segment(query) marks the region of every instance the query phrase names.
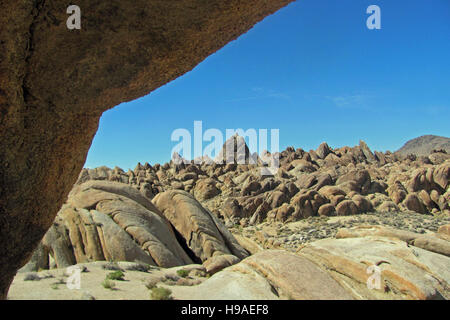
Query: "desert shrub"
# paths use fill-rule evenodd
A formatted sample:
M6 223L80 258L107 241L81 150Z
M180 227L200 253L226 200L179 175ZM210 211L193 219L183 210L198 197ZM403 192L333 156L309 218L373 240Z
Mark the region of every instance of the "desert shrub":
M41 280L41 278L38 274L34 273L30 273L28 274L24 277L24 281L37 281Z
M156 287L157 283L161 280L159 279L152 279L148 281L147 282L145 285L147 288L148 289L150 290Z
M181 270L177 270L177 275L183 278L185 278L189 275L189 271L184 269L179 269Z
M104 270L119 271L124 271L123 269L119 267L119 265L115 262L110 261L102 266L102 267Z
M47 273L39 276L41 280L42 279L50 279L55 277L52 275L53 274Z
M121 270L117 270L117 271L112 272L107 275L105 279L112 280L124 281L124 274Z
M172 295L172 291L168 289L164 288L155 287L151 289L151 299L154 300L172 300L171 293Z
M172 274L166 274L163 280L165 282L174 282L178 281L180 277L176 275Z
M134 263L134 264L127 266L126 269L128 271L148 272L151 268L151 266L147 264L141 263Z
M106 289L111 289L111 290L115 288L115 283L112 281L108 279L106 279L102 282L102 286Z

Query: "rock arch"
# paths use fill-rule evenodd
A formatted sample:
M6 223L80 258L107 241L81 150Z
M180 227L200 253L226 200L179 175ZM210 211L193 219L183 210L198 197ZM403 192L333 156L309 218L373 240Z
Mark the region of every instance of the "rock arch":
M68 0L0 0L0 7L0 160L0 298L5 298L10 284L17 270L25 264L52 222L82 168L102 112L122 102L138 98L191 70L205 58L250 29L253 25L294 0L181 0L177 1L157 0L76 0L82 12L81 30L68 30L66 26Z

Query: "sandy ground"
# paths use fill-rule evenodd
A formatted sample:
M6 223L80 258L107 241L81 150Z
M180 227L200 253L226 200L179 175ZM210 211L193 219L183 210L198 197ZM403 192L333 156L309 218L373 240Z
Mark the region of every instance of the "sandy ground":
M67 284L72 278L66 268L60 269L45 270L33 273L18 273L11 286L8 297L9 300L112 300L151 300L151 291L146 287L150 283L154 286L171 289L171 297L175 299L195 299L196 293L193 289L199 284L198 290L202 290L202 283L208 278L202 265L191 265L167 269L147 266L150 269L137 271L141 265L129 262L121 262L114 264L107 262L93 262L76 265L85 271L80 273L80 289L69 288ZM302 244L326 238L334 238L339 229L368 224L389 226L394 228L422 233L434 232L442 225L450 223L450 217L436 217L429 215L416 214L417 213L373 213L354 216L336 217L312 217L296 222L282 224L278 223L264 223L260 225L244 228L236 227L231 230L234 234L247 239L263 248L279 248L294 252ZM122 269L124 273L124 281L114 280L114 287L109 289L104 287L103 283L108 274L112 273L111 266ZM176 273L182 269L189 271L188 276L182 276Z
M70 289L67 285L68 281L70 285L71 275L66 268L62 269L58 269L46 270L34 273L21 273L17 274L11 286L7 300L105 300L147 300L151 299L151 292L145 285L149 283L153 283L160 287L173 288L202 283L206 278L202 265L191 265L167 269L155 268L154 267L146 272L127 270L134 263L120 262L117 264L124 272L124 281L113 280L115 286L111 289L105 288L102 283L108 274L115 271L111 270L106 270L102 267L108 262L95 262L89 263L78 264L78 266L86 271L80 273L80 289ZM177 271L181 269L190 270L189 275L185 278L178 276ZM36 280L24 280L29 278L33 278Z

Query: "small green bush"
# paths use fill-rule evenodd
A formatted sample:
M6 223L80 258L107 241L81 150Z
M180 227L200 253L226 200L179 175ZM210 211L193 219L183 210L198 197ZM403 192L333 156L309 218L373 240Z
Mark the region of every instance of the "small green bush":
M106 289L111 289L111 290L115 288L115 283L112 281L108 279L106 279L102 282L102 286Z
M161 288L155 287L151 289L151 299L154 300L172 300L171 293L172 295L172 291L168 289L164 288Z
M152 279L148 281L147 282L145 285L147 288L147 289L151 290L156 287L158 283L161 280L156 279Z
M177 275L183 278L185 278L189 275L189 271L184 269L179 269L181 270L177 270Z
M124 281L124 274L121 270L117 270L117 271L112 272L107 275L106 279L112 280L123 281Z

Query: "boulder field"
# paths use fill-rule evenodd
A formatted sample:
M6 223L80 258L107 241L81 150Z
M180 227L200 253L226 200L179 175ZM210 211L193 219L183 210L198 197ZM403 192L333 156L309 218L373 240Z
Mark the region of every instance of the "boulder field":
M450 156L443 150L435 151L427 156L403 155L395 153L372 152L362 140L359 146L331 149L325 142L315 150L305 151L301 148L295 149L291 147L279 153L280 168L274 176L261 176L260 171L262 163L258 158L256 164L250 164L248 155L244 164L238 164L237 156L233 162L221 164L205 161L200 164L192 162L178 164L174 160L164 164L138 164L134 170L125 171L117 167L113 169L103 167L82 170L77 183L93 180L115 181L131 185L150 199L168 190L182 190L191 194L216 216L221 218L229 227L238 224L243 226L256 225L264 221L273 222L292 222L316 216L344 216L375 212L414 212L426 215L441 216L450 216Z
M53 224L29 262L21 271L13 286L14 298L27 298L25 286L40 286L38 282L23 283L27 273L47 270L51 274L73 264L91 267L93 263L104 261L149 265L137 284L139 296L106 294L90 283L88 289L99 299L133 298L146 300L148 292L141 287L156 276L149 268L158 268L156 274L169 273L175 268L194 268L211 277L187 277L170 281L162 276L153 281L154 285L170 290L174 299L346 299L450 299L450 257L449 172L450 157L443 151L420 157L373 152L362 141L358 147L333 149L324 144L314 151L289 148L279 154L281 167L274 177L260 177L258 164L175 163L138 165L134 171L125 172L119 168L84 169ZM39 290L49 291L50 284L44 281ZM68 292L65 298L80 298ZM409 203L411 198L416 199L414 207ZM378 279L371 278L376 270Z
M424 235L396 230L392 228L365 225L357 227L340 229L336 237L315 241L300 247L295 253L277 249L260 250L238 263L228 267L219 272L209 273L204 265L192 264L169 268L161 268L136 262L87 262L78 264L81 272L81 286L79 290L70 290L65 285L69 276L65 269L54 269L32 273L19 273L11 286L9 299L159 299L150 293L153 288L164 288L169 295L165 298L174 299L205 300L211 299L274 300L296 299L301 300L359 300L363 299L404 300L430 300L450 298L450 257L447 251L450 245L449 225L442 226L438 232ZM110 274L110 270L123 270L124 281L116 281L113 288L102 287L102 280Z

